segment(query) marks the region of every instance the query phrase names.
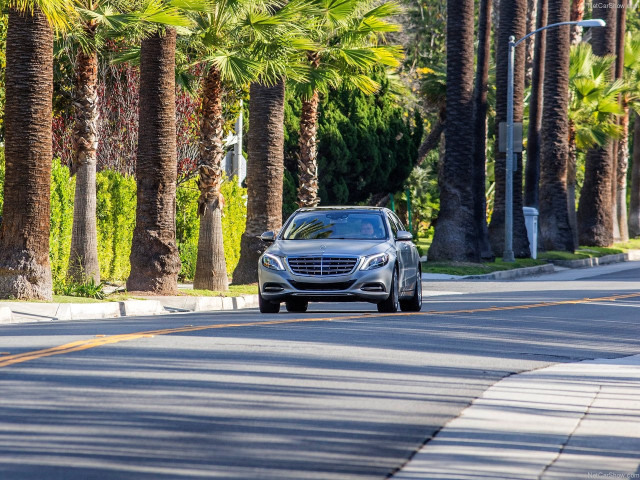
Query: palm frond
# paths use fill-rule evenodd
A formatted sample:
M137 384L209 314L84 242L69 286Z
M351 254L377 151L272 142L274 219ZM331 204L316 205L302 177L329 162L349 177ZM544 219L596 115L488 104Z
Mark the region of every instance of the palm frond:
M257 79L260 72L260 66L259 62L251 60L244 56L239 55L235 52L221 52L217 54L206 58L205 61L210 62L218 68L221 74L222 79L237 85L245 85Z

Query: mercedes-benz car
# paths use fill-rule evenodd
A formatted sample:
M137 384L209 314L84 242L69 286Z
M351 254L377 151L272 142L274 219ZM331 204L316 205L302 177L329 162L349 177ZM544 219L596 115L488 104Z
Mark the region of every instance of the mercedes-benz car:
M278 313L283 301L288 312L305 312L310 301L362 301L376 304L379 312L420 311L422 304L422 292L420 258L411 233L406 230L396 215L386 208L366 207L317 207L300 209L293 213L279 232L264 232L260 238L271 244L259 259L258 266L259 288L259 305L261 313Z

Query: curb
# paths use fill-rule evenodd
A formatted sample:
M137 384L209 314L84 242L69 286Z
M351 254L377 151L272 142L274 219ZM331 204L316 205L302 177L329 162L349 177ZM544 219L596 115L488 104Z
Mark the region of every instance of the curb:
M158 301L164 308L172 311L193 312L210 311L231 310L235 310L247 308L254 308L258 306L258 295L244 295L236 297L210 297L178 296L153 297L155 301Z
M13 319L12 309L2 306L4 307L0 307L0 324L5 323L12 323Z
M577 260L550 260L551 263L558 266L568 268L585 268L592 267L614 263L618 263L628 261L635 261L640 260L640 250L632 250L626 253L607 255L600 257L595 257Z
M258 307L258 295L245 295L237 297L188 297L184 296L166 297L151 297L147 300L128 300L117 302L111 302L87 304L56 303L4 302L0 308L0 324L25 323L34 321L49 321L103 319L136 316L144 316L164 314L175 312L192 312L230 310ZM24 316L32 318L20 320L16 316Z
M473 279L492 280L501 280L512 279L527 276L531 276L552 273L555 271L553 264L546 264L537 266L521 268L509 270L498 271L487 274L477 275L470 275L461 277L460 279L467 280Z

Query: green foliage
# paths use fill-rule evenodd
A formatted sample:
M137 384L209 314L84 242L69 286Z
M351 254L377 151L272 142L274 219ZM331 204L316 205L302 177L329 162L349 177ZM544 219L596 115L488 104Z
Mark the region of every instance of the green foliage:
M225 199L224 215L222 221L225 256L227 267L227 271L229 275L234 271L239 261L240 255L240 251L241 237L245 230L246 226L246 222L247 206L246 207L247 190L238 185L236 177L227 182L222 185L221 192Z
M176 239L182 266L179 276L180 279L192 279L195 275L199 229L199 219L197 211L197 200L199 196L199 191L195 179L191 179L178 186L176 196Z
M432 222L437 216L440 208L439 199L439 192L437 176L437 168L439 157L439 151L435 150L430 152L423 163L412 171L407 181L407 185L411 193L413 230L418 237L433 237L433 227ZM398 195L394 197L397 206L400 199Z
M575 140L577 148L583 150L596 146L604 146L609 139L620 137L620 130L613 120L622 113L618 103L618 95L623 91L624 85L622 81L609 81L608 73L615 60L614 56L599 57L593 53L590 45L586 43L581 43L571 48L570 63L570 96L569 115L570 121L575 129Z
M3 211L3 205L4 185L5 170L4 153L4 149L3 146L0 150L0 218Z
M330 92L323 100L319 108L318 143L319 196L323 205L336 204L349 204L366 202L372 194L399 191L413 168L422 134L422 119L418 116L417 124L414 116L399 107L394 96L389 90L389 82L384 78L377 78L383 86L376 95L366 95L360 92L343 89ZM288 98L285 115L285 131L297 131L299 123L299 100ZM297 158L297 135L289 133L285 139L285 157L288 169L293 168L290 159Z
M98 240L98 258L100 266L101 278L115 280L124 280L129 276L130 268L129 259L136 213L136 186L135 179L131 176L124 175L108 170L97 173L97 218Z
M136 185L134 177L107 170L97 173L97 207L98 257L102 279L126 281L130 271L129 259L136 214ZM93 281L83 284L70 283L66 278L70 250L74 200L75 178L70 178L69 170L56 159L52 166L50 256L55 293L62 295L90 296L97 299L103 285L94 285ZM182 263L181 279L192 279L195 273L199 227L197 208L198 189L193 179L177 187L177 242ZM241 237L246 225L246 189L239 186L236 178L223 182L222 193L226 201L222 220L225 255L228 275L232 273L239 261ZM0 216L2 211L3 197L4 163L3 149L0 149Z
M284 173L283 184L283 219L287 218L298 208L297 199L297 190L296 181L293 175L286 169Z
M61 165L60 160L56 158L52 162L50 204L50 258L53 282L63 281L66 276L70 252L71 238L73 219L73 212L75 185L75 178L71 178L69 170L66 166Z
M102 300L107 296L104 290L105 283L103 282L96 284L93 278L90 278L87 282L79 283L63 280L58 280L54 281L54 295L71 296L90 298Z
M191 179L178 187L177 192L176 238L182 264L180 279L193 279L196 267L199 229L199 218L197 212L197 201L199 194L195 179ZM239 186L235 177L229 181L225 181L222 186L221 191L225 199L225 206L222 219L223 237L227 272L230 276L239 262L241 237L246 225L246 189Z

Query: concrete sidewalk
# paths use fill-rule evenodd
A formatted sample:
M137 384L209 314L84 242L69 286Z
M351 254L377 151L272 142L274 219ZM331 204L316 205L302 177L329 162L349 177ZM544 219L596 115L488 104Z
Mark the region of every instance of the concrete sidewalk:
M640 478L640 355L615 359L598 359L569 364L561 364L505 378L491 387L438 433L392 478L396 480L440 479L539 479Z

